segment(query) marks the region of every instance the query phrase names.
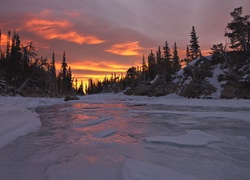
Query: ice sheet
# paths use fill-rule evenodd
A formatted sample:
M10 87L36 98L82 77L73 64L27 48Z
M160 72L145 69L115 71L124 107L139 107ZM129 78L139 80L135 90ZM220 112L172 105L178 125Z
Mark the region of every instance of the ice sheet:
M117 131L113 129L108 129L98 132L95 134L94 135L95 138L103 138L111 135L115 133Z
M221 139L217 137L206 133L199 130L188 130L186 134L177 136L155 136L146 138L146 141L154 143L161 143L173 145L182 146L194 146L192 147L199 146L205 146L209 144L210 143L223 141Z

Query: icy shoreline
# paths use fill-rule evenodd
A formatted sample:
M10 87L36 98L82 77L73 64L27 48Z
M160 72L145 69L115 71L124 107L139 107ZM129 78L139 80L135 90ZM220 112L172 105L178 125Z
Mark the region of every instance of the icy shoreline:
M0 96L0 148L4 146L18 137L21 136L28 134L28 133L37 131L41 126L41 122L39 116L35 111L35 109L39 106L47 106L60 103L64 103L65 102L61 99L51 98L33 98L25 97L27 98L21 97L6 97Z

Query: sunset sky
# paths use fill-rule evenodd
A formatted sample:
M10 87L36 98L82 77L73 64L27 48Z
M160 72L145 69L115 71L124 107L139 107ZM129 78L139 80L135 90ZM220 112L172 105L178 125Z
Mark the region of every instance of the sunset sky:
M155 50L167 40L171 49L175 41L179 51L179 55L183 58L186 47L190 40L191 27L195 26L203 54L208 54L209 50L213 44L225 42L224 35L226 24L231 21L230 13L235 7L243 6L243 14L250 14L250 0L69 0L0 0L0 28L2 32L2 50L6 48L5 43L8 30L16 30L19 34L22 42L25 46L32 40L39 55L51 59L53 51L55 52L57 65L59 71L63 53L65 49L67 62L71 66L74 77L85 80L90 77L103 79L106 74L109 77L111 73L124 74L129 67L133 66L137 66L141 64L143 53L147 57L151 49Z

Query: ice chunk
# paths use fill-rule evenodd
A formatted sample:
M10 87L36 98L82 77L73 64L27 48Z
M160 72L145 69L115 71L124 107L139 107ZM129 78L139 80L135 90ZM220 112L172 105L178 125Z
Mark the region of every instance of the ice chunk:
M167 167L150 163L128 158L125 162L122 169L122 176L124 180L134 180L132 179L139 180L178 180L182 179L189 180L199 180L196 177L188 174L182 174Z
M103 138L111 135L115 133L117 131L113 129L107 129L102 131L101 131L95 134L94 137L97 138Z
M163 143L181 146L205 146L210 143L215 142L220 142L221 140L221 139L217 137L206 133L199 130L189 130L185 135L175 136L157 136L146 138L146 141L154 143Z

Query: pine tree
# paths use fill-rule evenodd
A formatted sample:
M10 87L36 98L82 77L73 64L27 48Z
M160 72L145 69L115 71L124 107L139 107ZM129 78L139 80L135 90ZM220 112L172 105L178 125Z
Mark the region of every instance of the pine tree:
M73 82L71 69L70 65L67 72L67 93L70 93L71 95L72 91L72 83L73 85L72 81Z
M83 89L84 87L82 79L81 82L77 92L79 95L84 95L84 90Z
M58 87L56 81L56 73L55 60L55 56L54 51L52 55L52 60L51 60L49 68L49 71L50 75L49 73L50 90L51 92L49 93L53 94L54 97L56 95L58 91Z
M147 80L147 75L146 77L147 73L147 64L146 64L144 55L143 54L142 67L142 80L145 81Z
M10 37L11 33L9 29L8 33L7 38L6 53L6 59L8 59L10 54Z
M148 57L148 71L150 80L153 80L155 78L156 74L156 59L154 54L152 50L151 51L151 52Z
M181 66L180 65L180 59L179 59L177 47L176 42L174 43L173 52L173 56L172 60L173 64L173 68L175 72L180 70Z
M63 61L61 66L62 70L62 82L63 80L62 85L62 93L65 94L67 93L67 66L68 66L66 62L66 57L65 52L64 50L63 57Z
M168 61L172 60L171 59L171 55L172 56L170 52L170 47L169 49L168 43L169 42L165 41L165 46L163 48L164 50L163 55L164 53L164 58Z
M189 44L190 50L190 55L192 60L193 60L199 57L200 55L200 51L199 40L198 42L199 37L197 37L196 33L195 28L196 27L192 26L191 34L189 35L191 35L190 46Z
M230 14L233 19L233 21L232 22L227 24L227 31L225 34L225 36L229 38L230 40L231 45L230 48L237 50L248 52L250 48L250 26L249 15L242 16L242 7L237 7L239 8L235 8L234 11L230 13Z
M162 69L163 75L162 80L164 84L166 82L168 78L167 77L168 75L172 73L171 64L172 63L171 60L172 54L171 56L169 45L168 47L168 43L169 42L165 41L165 46L163 46L164 51L163 54L162 66L163 70Z
M159 45L157 52L156 51L156 56L157 70L159 76L163 75L162 74L162 55L160 46Z

